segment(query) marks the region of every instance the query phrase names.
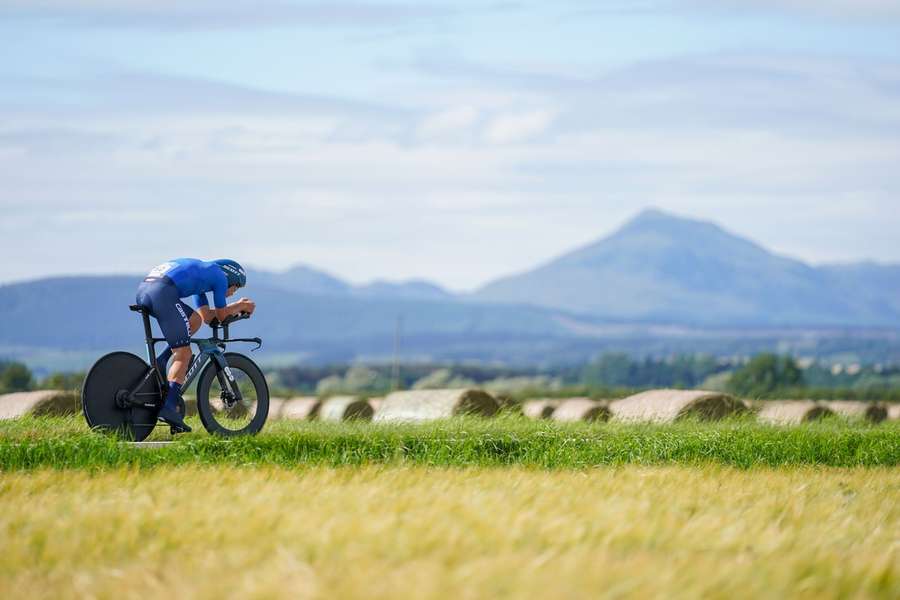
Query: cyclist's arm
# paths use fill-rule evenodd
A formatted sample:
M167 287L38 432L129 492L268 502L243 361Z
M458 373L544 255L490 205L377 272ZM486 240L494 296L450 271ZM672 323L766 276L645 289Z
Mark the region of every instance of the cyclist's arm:
M209 307L208 298L207 293L200 293L195 296L196 311L200 316L205 324L209 324L213 319L217 317L216 312Z
M200 315L204 323L209 324L213 319L217 318L216 312L211 309L207 306L198 307L196 312Z
M200 293L195 296L196 311L206 324L210 324L215 318L221 322L230 316L241 311L232 309L232 305L226 305L225 292L220 285L216 285L212 290L215 307L210 307L207 293Z
M213 320L217 318L220 322L231 316L243 312L252 312L247 309L246 303L243 300L232 303L221 309L213 309L208 306L199 306L196 311L207 325Z
M240 301L229 304L225 308L215 309L215 315L220 321L224 321L228 317L244 312L243 307L244 303Z
M209 324L212 320L217 319L222 322L229 317L243 312L252 313L255 308L255 304L247 298L242 298L238 301L228 304L226 298L230 292L234 294L234 290L229 290L227 279L219 269L216 267L208 283L213 296L213 307L209 306L208 292L199 293L195 297L197 311L205 323Z
M229 317L243 312L252 313L255 308L255 304L247 298L243 298L230 304L226 304L226 300L229 290L227 286L227 280L222 276L221 281L217 281L212 290L213 294L213 301L215 308L215 316L219 321L223 321Z

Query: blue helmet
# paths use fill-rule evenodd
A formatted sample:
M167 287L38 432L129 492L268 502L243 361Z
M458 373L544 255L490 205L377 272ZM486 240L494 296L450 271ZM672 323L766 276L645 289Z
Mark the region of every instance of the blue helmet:
M236 261L228 259L219 259L214 261L223 271L226 275L229 287L235 286L240 288L246 286L246 273L243 267Z

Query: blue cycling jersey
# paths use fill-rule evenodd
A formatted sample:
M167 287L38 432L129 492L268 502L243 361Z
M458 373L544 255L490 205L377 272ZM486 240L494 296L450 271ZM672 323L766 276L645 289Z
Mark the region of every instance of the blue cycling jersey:
M227 278L220 266L214 262L188 258L177 258L162 264L154 268L146 277L151 278L161 278L165 277L171 280L178 290L180 299L193 296L197 307L208 306L207 292L213 292L214 307L223 309L226 305L226 291L228 287Z

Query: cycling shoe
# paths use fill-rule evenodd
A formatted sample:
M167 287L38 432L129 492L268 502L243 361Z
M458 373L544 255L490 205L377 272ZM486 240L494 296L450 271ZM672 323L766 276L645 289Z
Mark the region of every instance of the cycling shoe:
M174 408L163 407L158 414L158 418L171 426L172 432L173 434L191 432L192 428L185 423L181 414Z

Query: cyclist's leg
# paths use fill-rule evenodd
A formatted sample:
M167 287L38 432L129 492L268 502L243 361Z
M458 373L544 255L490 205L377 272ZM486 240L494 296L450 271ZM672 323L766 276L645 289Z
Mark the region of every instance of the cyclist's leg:
M171 301L171 294L166 290L159 288L166 283L156 277L152 280L146 280L140 284L136 296L136 303L150 310L150 313L161 323L160 319L156 314L153 308L153 299L158 297L160 306L164 310ZM164 379L167 378L167 367L173 352L171 347L167 345L156 357L156 363L158 368Z
M170 370L168 367L170 359L173 357L174 352L171 346L167 345L163 351L157 357L157 364L161 373L168 378ZM199 329L202 324L202 319L198 313L192 312L189 319L190 327L190 335L194 335ZM182 365L177 366L173 364L173 368L177 368L176 373L180 372L181 376L176 376L175 379L181 382L184 378L186 371L186 367L182 369ZM180 355L177 361L183 361L185 357ZM187 355L188 364L190 360L190 352Z
M184 382L192 356L189 344L181 347L174 347L170 345L172 358L172 363L168 370L167 376L169 381L174 381L180 384ZM198 313L191 311L188 320L188 338L198 331L202 323L202 319ZM186 313L191 308L183 303L182 304Z
M157 316L153 309L153 298L159 295L156 290L157 286L161 285L161 282L155 280L151 281L144 280L138 288L137 294L135 298L136 303L150 310L150 315ZM156 355L156 365L164 378L166 377L166 373L170 358L172 358L172 349L167 345L163 351Z
M174 285L168 284L161 284L154 288L153 301L153 314L156 318L172 352L173 361L168 374L168 389L160 417L177 427L182 431L190 431L190 428L186 426L177 411L177 405L181 395L181 388L190 358L190 336L199 326L200 320L191 307L182 302Z
M173 353L172 349L167 345L163 351L158 355L156 360L160 373L162 373L164 377L167 377L168 365Z
M168 310L159 312L158 320L172 354L172 362L167 373L169 381L181 384L184 380L185 362L190 360L191 317L194 313L191 308L178 299L168 299Z
M180 361L186 357L189 362L190 356L189 344L191 335L197 331L202 323L200 316L187 304L180 299L177 288L172 283L158 282L151 285L143 295L151 300L151 313L157 320L168 345L158 357L162 366L168 363L169 358L173 356ZM182 366L173 364L168 370L168 379L183 382L184 376Z

